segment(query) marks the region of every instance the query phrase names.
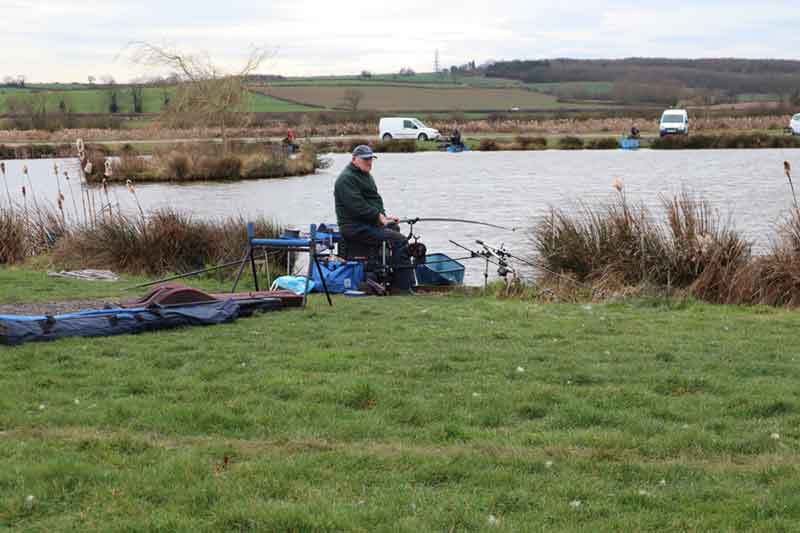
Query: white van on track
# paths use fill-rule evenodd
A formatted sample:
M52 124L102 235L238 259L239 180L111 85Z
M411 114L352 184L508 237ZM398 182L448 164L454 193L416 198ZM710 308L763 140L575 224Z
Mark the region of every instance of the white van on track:
M800 113L793 116L790 122L790 128L792 135L800 135Z
M661 138L667 135L689 135L689 121L687 111L682 109L669 109L664 111L661 117L659 129Z
M438 130L428 127L416 118L408 117L386 117L379 120L379 136L381 140L386 141L397 139L415 139L424 141L431 140L437 140L441 137Z

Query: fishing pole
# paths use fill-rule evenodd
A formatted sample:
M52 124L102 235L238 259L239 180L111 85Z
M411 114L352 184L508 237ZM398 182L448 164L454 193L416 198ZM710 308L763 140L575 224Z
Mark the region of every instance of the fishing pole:
M577 281L569 277L551 270L539 264L533 263L514 255L506 251L503 252L508 256L513 259L533 268L542 270L548 273L566 280L580 287L592 290L595 290L588 285ZM478 239L476 243L486 247L491 248Z
M437 217L416 217L412 218L408 218L399 220L398 223L405 223L412 226L419 222L424 222L428 221L433 222L453 222L480 225L508 231L514 232L522 228L512 227L507 227L485 222L465 219Z
M204 269L194 271L165 278L150 282L145 283L123 288L120 290L124 291L142 288L177 279L189 277L200 274L218 270L236 265L240 265L242 263L241 259L236 261L227 263Z

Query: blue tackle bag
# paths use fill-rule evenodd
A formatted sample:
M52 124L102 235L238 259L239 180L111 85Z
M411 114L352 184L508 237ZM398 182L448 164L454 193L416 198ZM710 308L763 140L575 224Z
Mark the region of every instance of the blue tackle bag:
M361 262L353 261L339 261L330 260L318 262L320 267L329 293L340 294L352 290L357 290L360 284L364 279L364 266ZM320 276L320 270L315 266L312 267L312 279L314 282L314 292L323 292L324 290Z

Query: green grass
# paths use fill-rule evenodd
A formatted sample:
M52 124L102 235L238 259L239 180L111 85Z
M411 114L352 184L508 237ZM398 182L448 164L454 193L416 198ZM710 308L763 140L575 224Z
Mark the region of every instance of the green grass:
M798 350L799 315L779 310L642 301L601 305L545 305L484 297L433 297L336 300L334 309L315 297L308 310L269 314L222 326L96 339L74 339L2 349L0 363L0 525L27 531L167 530L172 531L484 531L494 515L498 531L795 530L800 516ZM43 286L57 286L50 295L83 297L87 289L22 270L1 270L4 301L9 283L30 283L29 299L40 298Z
M43 91L47 98L47 110L51 112L59 111L59 103L63 100L68 110L75 113L105 113L109 112L110 98L109 89L78 89ZM313 108L283 101L263 94L249 93L249 100L244 106L245 110L255 112L296 112L313 110ZM147 113L157 113L162 111L164 97L162 88L144 88L143 93L142 112ZM133 113L133 98L129 88L115 88L120 113ZM31 94L31 89L14 90L2 89L0 93L0 112L7 112L7 98L12 95ZM168 93L174 100L174 90L169 88Z

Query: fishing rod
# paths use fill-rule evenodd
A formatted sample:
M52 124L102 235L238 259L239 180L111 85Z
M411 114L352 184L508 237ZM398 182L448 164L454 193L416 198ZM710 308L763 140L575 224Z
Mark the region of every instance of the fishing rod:
M516 272L508 263L506 259L507 253L502 247L499 249L489 247L480 241L475 242L484 246L484 250L480 252L475 251L452 240L448 241L460 248L470 252L472 258L483 258L486 262L484 274L484 290L488 289L488 275L489 263L498 267L497 274L507 281L507 275L510 274L516 276Z
M241 264L243 260L239 260L227 263L208 268L177 275L165 278L120 289L120 290L124 291L147 287L161 283L178 279L189 277L200 274L218 270Z
M577 281L569 277L551 270L539 264L535 264L512 254L501 248L502 252L510 258L511 258L533 268L542 270L548 273L566 280L580 287L592 290L595 290L588 285ZM490 249L492 248L479 240L476 240L476 243Z
M408 218L399 220L398 223L405 223L412 226L417 223L429 221L432 222L453 222L469 224L480 225L508 231L514 232L522 228L512 227L507 227L485 222L466 219L437 217L416 217L412 218Z

